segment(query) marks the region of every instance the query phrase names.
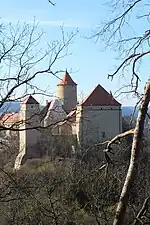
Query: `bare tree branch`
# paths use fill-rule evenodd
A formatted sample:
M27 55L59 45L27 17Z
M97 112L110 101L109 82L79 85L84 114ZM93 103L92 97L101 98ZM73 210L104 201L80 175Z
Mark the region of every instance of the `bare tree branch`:
M141 144L143 136L144 123L148 108L148 106L150 98L150 79L149 79L145 86L144 93L144 95L141 102L141 108L140 108L137 120L136 125L134 132L133 141L132 145L130 162L128 170L125 181L123 187L118 204L116 211L115 219L114 220L113 225L122 225L125 217L125 214L129 197L132 189L133 188L133 184L136 179L139 161L140 160L138 160L141 147Z
M148 211L148 208L150 196L148 196L145 200L142 206L142 207L137 215L137 216L133 224L134 225L138 225L138 223L139 221L142 225L143 224L142 219L143 216L146 216L146 212Z
M55 3L54 3L50 0L48 0L49 3L54 6L57 4Z

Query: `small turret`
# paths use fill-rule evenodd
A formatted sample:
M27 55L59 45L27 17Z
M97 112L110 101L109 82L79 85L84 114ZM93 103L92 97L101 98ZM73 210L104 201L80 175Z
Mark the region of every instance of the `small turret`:
M60 81L57 86L57 97L61 100L62 100L63 107L66 112L69 113L72 109L76 107L77 103L77 84L73 81L71 77L67 71L67 69L63 77Z

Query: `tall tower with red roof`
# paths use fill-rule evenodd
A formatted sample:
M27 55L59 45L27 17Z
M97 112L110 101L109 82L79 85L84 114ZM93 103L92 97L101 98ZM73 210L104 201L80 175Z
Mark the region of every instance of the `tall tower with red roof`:
M64 110L68 113L74 108L76 107L77 103L77 85L73 80L67 71L67 69L63 77L60 81L57 86L57 97L61 100L62 100Z

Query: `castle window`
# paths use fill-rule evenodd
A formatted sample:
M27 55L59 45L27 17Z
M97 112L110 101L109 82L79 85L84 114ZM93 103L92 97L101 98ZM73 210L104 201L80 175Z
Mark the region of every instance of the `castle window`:
M105 132L101 132L102 138L105 138L106 137Z

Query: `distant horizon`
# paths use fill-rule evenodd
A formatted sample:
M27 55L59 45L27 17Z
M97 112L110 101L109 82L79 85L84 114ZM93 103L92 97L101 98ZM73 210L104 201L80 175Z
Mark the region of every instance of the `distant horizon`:
M7 103L5 104L9 103L10 104L15 102L16 103L20 103L22 102L16 99L15 100L9 101L9 100L4 102L4 104ZM47 103L45 102L47 101L51 101L50 100L50 99L54 99L57 97L53 97L49 98L49 100L48 99L45 101L44 102L43 104L38 101L36 97L35 98L39 103L42 107L43 106ZM131 108L129 107L134 108L135 108L135 105L127 105L123 104L120 102L121 103L121 107L126 107ZM0 103L2 102L1 100ZM139 107L138 105L137 108ZM34 96L33 94L32 96ZM80 105L80 102L79 103ZM45 103L45 104L44 105L44 103ZM149 107L150 107L150 106L149 105ZM0 108L0 110L1 110L1 109Z

